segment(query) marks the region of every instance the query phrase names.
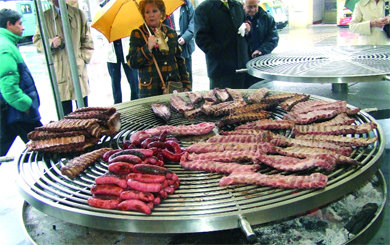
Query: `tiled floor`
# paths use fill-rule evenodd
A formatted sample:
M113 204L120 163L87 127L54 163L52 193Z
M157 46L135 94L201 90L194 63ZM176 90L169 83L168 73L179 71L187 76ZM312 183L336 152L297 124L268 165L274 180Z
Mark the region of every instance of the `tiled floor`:
M263 81L260 85L276 90L297 91L333 98L347 100L350 104L367 108L376 107L382 110L390 109L390 90L388 81L377 83L373 86L365 84L349 84L349 91L343 95L333 93L329 84L313 84L289 83L277 81ZM30 244L22 223L21 212L23 200L18 193L16 179L16 162L4 162L0 168L0 185L2 195L0 197L0 244ZM319 45L351 45L356 43L356 35L349 33L348 29L342 28L332 25L318 25L303 29L290 30L286 28L280 32L280 43L275 52L282 52L286 50ZM44 58L42 54L38 54L32 45L27 45L20 48L29 67L35 79L41 99L41 106L42 122L46 123L52 120L57 120L53 99ZM88 67L89 71L90 85L92 89L89 102L90 106L108 106L113 104L110 81L104 61L100 59L102 50L101 36L92 30L96 49L92 60ZM194 91L208 90L209 83L206 73L204 54L197 48L193 56L193 63ZM370 244L385 244L390 241L388 232L389 222L388 208L389 204L387 203L383 222L379 230L371 239ZM17 139L7 156L17 157L24 148L24 143ZM130 97L129 87L123 75L122 88L125 99ZM382 119L378 117L378 121L385 129L387 136L390 131L389 124L389 119ZM386 177L387 184L389 185L389 165L388 157L382 169ZM388 114L383 118L389 118ZM389 146L387 141L387 150Z

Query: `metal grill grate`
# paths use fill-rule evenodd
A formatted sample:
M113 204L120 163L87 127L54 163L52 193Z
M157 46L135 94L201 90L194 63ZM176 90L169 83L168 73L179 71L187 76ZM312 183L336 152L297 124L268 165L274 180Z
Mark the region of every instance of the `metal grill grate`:
M58 155L24 151L21 155L18 162L18 182L21 194L32 206L48 214L72 223L103 229L130 232L153 233L184 233L210 231L229 229L240 227L238 220L245 218L253 225L279 220L286 217L302 213L335 200L363 185L377 170L381 163L381 157L384 150L384 142L382 130L379 125L377 129L367 134L355 135L355 137L378 137L378 141L371 146L357 148L351 156L362 163L360 166L339 166L333 171L329 173L324 172L329 178L328 186L322 190L309 190L281 189L249 185L241 185L225 187L219 187L219 181L222 175L218 174L184 170L177 164L166 164L167 168L177 173L181 181L180 188L166 200L154 208L150 217L137 212L99 209L91 207L87 204L87 200L91 195L89 189L95 178L107 172L107 164L102 161L90 167L73 181L61 175L60 170L61 166L74 156L62 157ZM123 144L123 140L128 140L132 132L157 126L163 124L151 114L150 104L155 103L168 103L170 97L165 95L121 104L116 106L122 117L122 131L112 138L106 137L102 138L97 147L111 147L116 148ZM185 120L181 115L174 113L173 117L169 124L176 125L218 120L203 116L191 120ZM374 121L372 117L365 113L360 113L356 118L356 124ZM259 172L267 174L292 174L275 170L268 167L262 167ZM187 146L199 140L198 137L181 138L183 146ZM274 119L282 117L285 112L278 108L273 114ZM308 174L312 172L304 172L298 174ZM318 97L314 99L326 99Z
M247 63L248 73L256 77L273 80L301 82L312 82L330 83L372 81L383 80L384 76L389 73L388 67L390 67L390 48L387 46L340 46L336 47L330 46L316 47L303 50L296 50L266 55L253 59Z

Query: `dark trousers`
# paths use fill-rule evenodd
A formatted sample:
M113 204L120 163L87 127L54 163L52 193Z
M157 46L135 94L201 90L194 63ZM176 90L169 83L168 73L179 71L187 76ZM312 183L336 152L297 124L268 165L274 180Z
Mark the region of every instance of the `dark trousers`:
M69 101L62 101L62 104L64 115L67 115L73 111L72 100L67 100ZM87 96L83 98L85 108L86 107L88 106L88 96ZM77 102L76 100L76 104L77 106Z
M43 126L41 125L43 124L39 121L31 122L17 122L10 124L6 125L6 116L1 115L0 130L0 156L5 156L12 145L16 137L19 136L26 144L28 141L27 134L32 131L37 127Z
M237 73L237 74L225 76L221 76L217 78L209 78L210 80L210 90L216 88L221 88L241 89L246 89L246 73Z
M124 71L130 86L131 94L131 100L134 100L139 98L139 91L138 72L136 69L132 69L130 66L125 63L120 62L114 63L107 62L107 66L108 70L111 80L114 102L115 104L120 103L122 102L121 81L121 66L123 66Z

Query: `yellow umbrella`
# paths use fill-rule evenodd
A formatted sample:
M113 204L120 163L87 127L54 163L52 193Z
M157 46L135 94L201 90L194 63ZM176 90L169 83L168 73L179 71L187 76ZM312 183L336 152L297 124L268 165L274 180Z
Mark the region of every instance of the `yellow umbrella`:
M137 28L144 23L143 17L142 16L138 9L138 4L141 0L111 0L102 8L96 13L92 22L91 26L103 34L108 40L110 42L117 40L124 37L130 36L132 30ZM166 0L164 1L166 8L166 14L169 15L176 9L183 4L184 4L184 0Z

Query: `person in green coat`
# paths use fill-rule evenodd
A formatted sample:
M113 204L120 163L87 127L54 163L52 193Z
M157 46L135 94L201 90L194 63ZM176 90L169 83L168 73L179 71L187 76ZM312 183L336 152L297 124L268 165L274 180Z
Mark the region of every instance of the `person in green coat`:
M22 34L24 29L21 19L21 15L16 11L9 9L1 9L0 14L0 107L1 112L0 119L0 156L5 156L17 136L19 136L25 143L28 141L27 134L32 131L37 127L42 126L40 113L38 109L40 104L38 93L32 76L22 57L17 45L18 41L22 38Z

